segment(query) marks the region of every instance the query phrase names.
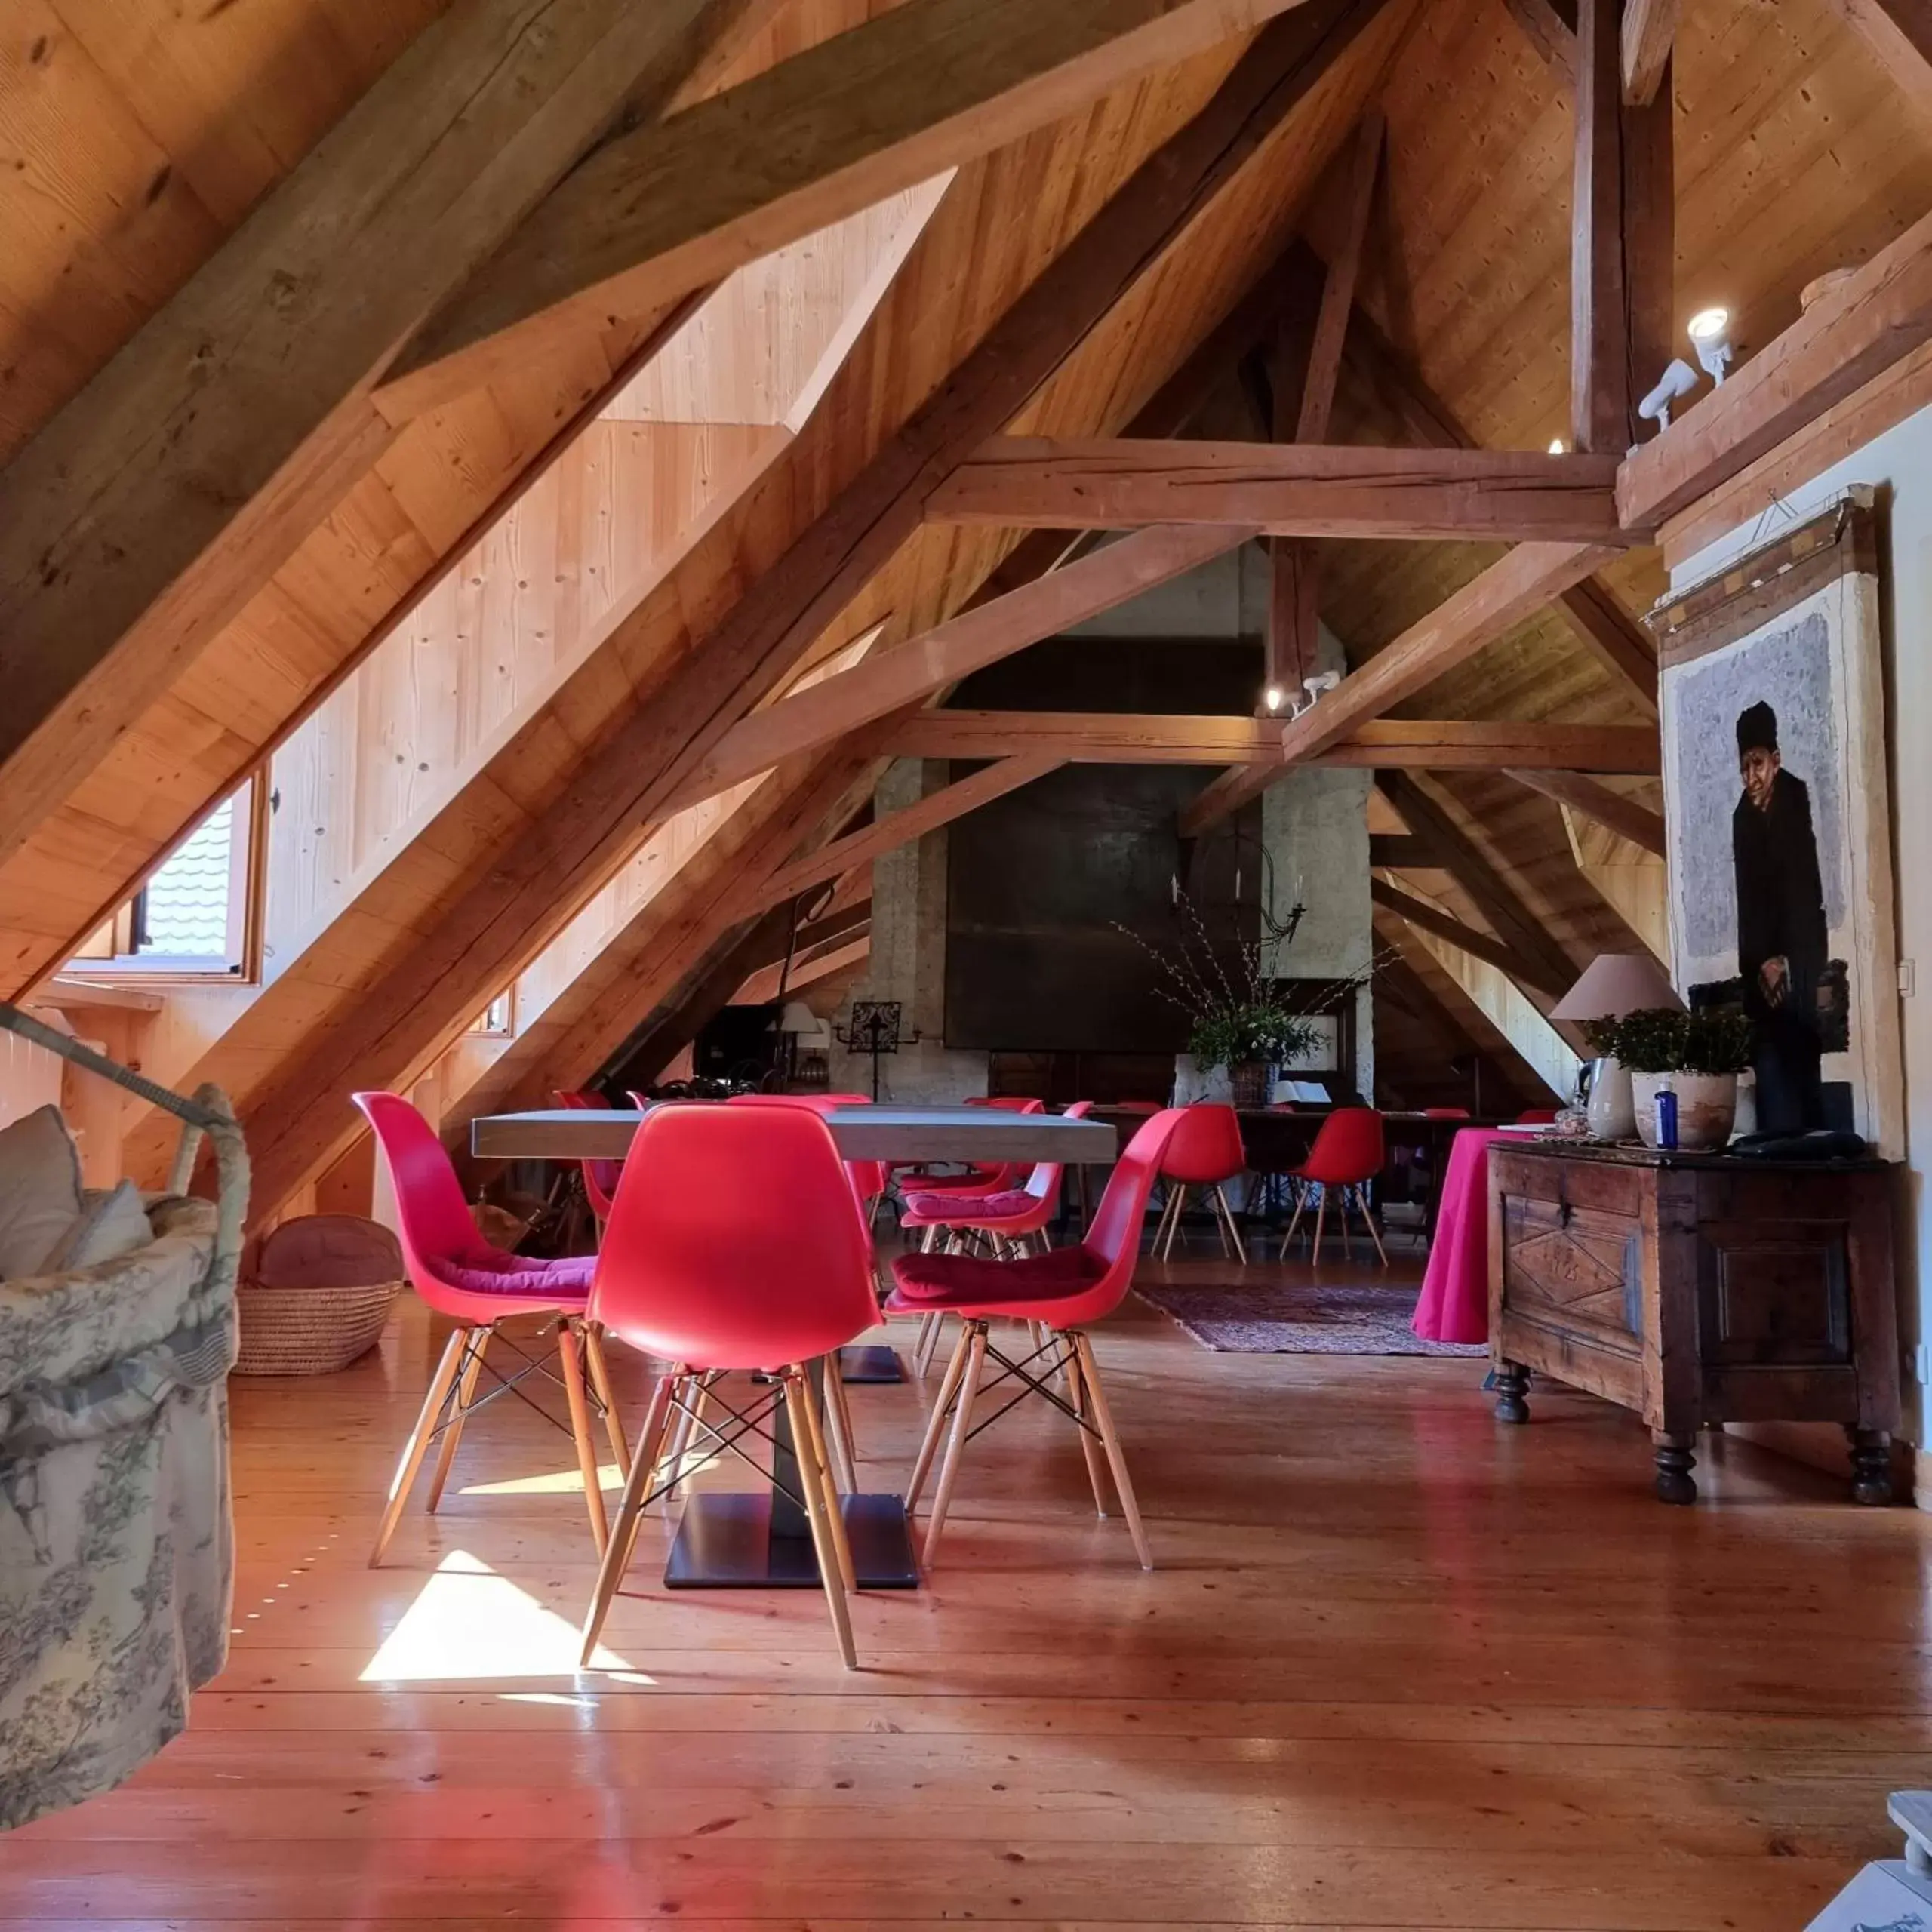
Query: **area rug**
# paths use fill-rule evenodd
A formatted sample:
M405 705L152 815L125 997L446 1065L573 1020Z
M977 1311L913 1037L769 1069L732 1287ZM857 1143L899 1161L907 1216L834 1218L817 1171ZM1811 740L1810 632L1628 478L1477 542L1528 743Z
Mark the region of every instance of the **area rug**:
M1136 1287L1138 1297L1170 1315L1191 1337L1211 1350L1223 1352L1426 1355L1485 1357L1487 1346L1436 1343L1417 1337L1409 1327L1418 1297L1418 1288L1278 1284L1252 1287L1149 1284Z

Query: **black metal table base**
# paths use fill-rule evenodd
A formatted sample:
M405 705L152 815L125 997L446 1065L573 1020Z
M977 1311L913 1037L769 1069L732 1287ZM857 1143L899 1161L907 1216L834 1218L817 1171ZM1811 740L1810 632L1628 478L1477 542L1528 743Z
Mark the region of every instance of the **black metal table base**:
M772 1494L701 1491L689 1497L664 1571L664 1584L672 1589L820 1588L821 1580L810 1534L788 1534L789 1519L803 1522L789 1505L781 1509L780 1526L774 1531ZM902 1499L896 1495L857 1494L841 1498L857 1580L862 1589L917 1589L920 1581Z

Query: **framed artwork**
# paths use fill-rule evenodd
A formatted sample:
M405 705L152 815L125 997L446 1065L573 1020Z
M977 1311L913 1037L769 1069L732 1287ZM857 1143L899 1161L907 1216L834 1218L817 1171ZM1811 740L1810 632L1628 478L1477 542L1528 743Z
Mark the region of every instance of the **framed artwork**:
M1890 1156L1903 1153L1903 1112L1881 647L1878 533L1872 491L1850 491L1823 514L1657 607L1649 622L1658 640L1673 977L1694 1007L1736 1004L1750 1020L1759 1127L1782 1131L1849 1126Z

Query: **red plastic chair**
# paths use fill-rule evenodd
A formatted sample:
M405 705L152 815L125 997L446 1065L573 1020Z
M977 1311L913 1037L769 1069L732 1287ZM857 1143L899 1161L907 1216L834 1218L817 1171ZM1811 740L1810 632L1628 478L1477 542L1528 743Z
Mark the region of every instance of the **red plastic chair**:
M611 1201L623 1165L622 1161L584 1159L580 1163L586 1196L592 1209L599 1235L610 1214ZM553 1090L553 1097L560 1108L589 1111L609 1110L610 1103L600 1094L586 1090Z
M953 1422L922 1549L926 1567L934 1564L989 1357L999 1367L986 1392L1009 1379L1053 1403L1077 1423L1098 1514L1107 1512L1097 1447L1103 1451L1142 1567L1152 1568L1152 1559L1116 1430L1101 1385L1088 1329L1116 1309L1131 1284L1149 1199L1161 1167L1162 1155L1185 1110L1166 1109L1146 1121L1119 1157L1083 1243L1008 1261L941 1254L903 1255L895 1260L891 1311L916 1314L958 1313L964 1326L949 1365L907 1487L907 1512L915 1511L949 1413ZM1017 1362L992 1343L989 1323L1005 1318L1041 1326L1045 1338ZM1048 1385L1056 1371L1064 1377L1065 1399Z
M1470 1109L1460 1107L1435 1107L1423 1109L1423 1118L1433 1120L1466 1120L1472 1118Z
M1558 1118L1558 1110L1553 1109L1533 1109L1523 1111L1516 1118L1516 1125L1553 1124Z
M1246 1171L1247 1159L1236 1110L1225 1104L1203 1103L1175 1110L1182 1118L1166 1144L1161 1168L1161 1177L1168 1185L1168 1201L1155 1235L1155 1250L1164 1260L1170 1256L1190 1188L1211 1189L1223 1250L1246 1264L1245 1247L1223 1189L1225 1183Z
M1281 1258L1284 1258L1306 1208L1307 1185L1312 1184L1321 1189L1310 1259L1318 1261L1330 1189L1338 1190L1345 1253L1348 1248L1347 1209L1352 1196L1385 1269L1389 1263L1371 1211L1367 1187L1381 1174L1386 1155L1382 1115L1371 1108L1339 1108L1323 1121L1305 1161L1289 1174L1300 1185L1295 1211L1281 1242Z
M831 1482L819 1411L805 1364L834 1353L877 1320L868 1232L830 1131L812 1109L783 1106L721 1106L663 1105L648 1115L634 1140L596 1269L590 1312L619 1338L674 1365L657 1383L584 1626L583 1656L587 1664L631 1555L643 1508L682 1479L678 1467L657 1481L672 1410L692 1414L702 1392L722 1402L732 1420L717 1437L724 1448L764 1425L782 1401L790 1416L802 1496L840 1651L848 1669L857 1666L845 1593L854 1583L840 1506ZM720 1374L738 1371L771 1372L781 1386L755 1393L748 1409L735 1409L710 1386Z
M432 1441L441 1441L428 1497L428 1510L436 1510L468 1416L482 1404L474 1398L487 1351L500 1322L518 1315L559 1316L557 1340L571 1422L594 1541L601 1552L606 1546L606 1524L598 1461L590 1435L592 1403L584 1382L586 1364L620 1469L630 1460L615 1411L599 1331L584 1318L595 1257L542 1261L497 1249L478 1232L449 1158L436 1134L410 1102L392 1093L370 1091L352 1097L372 1128L391 1174L405 1265L415 1291L433 1309L455 1322L397 1467L369 1563L380 1565ZM523 1369L499 1382L505 1387L531 1371L528 1357Z

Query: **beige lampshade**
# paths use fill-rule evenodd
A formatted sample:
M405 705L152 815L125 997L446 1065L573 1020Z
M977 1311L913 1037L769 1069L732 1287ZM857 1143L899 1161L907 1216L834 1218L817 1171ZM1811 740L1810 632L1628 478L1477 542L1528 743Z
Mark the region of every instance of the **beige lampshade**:
M820 1024L819 1018L802 1001L792 1001L785 1003L778 1022L778 1030L783 1033L806 1035L816 1033Z
M1683 1003L1657 962L1647 954L1599 955L1549 1014L1552 1019L1577 1021L1622 1017L1635 1011L1663 1008L1682 1011Z

